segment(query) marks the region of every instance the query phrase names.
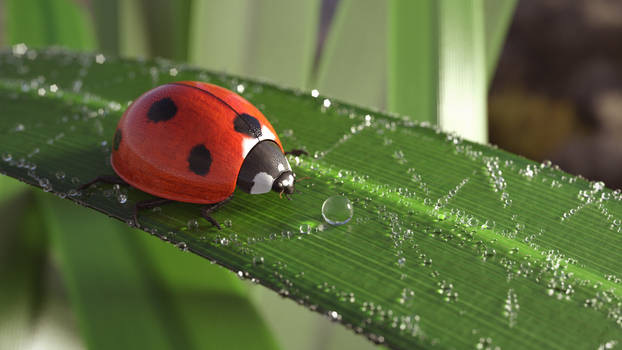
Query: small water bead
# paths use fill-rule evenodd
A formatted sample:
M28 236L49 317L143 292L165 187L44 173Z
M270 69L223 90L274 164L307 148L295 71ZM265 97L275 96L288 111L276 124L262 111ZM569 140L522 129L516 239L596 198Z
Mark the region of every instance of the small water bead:
M236 89L236 91L240 94L244 93L245 89L245 86L242 84L237 84Z
M14 56L19 57L23 56L28 50L28 46L23 43L18 43L12 47L12 52Z
M315 98L317 98L319 95L319 91L317 89L313 89L311 92L311 96Z
M198 220L194 219L190 219L189 221L188 219L187 226L188 230L193 231L194 231L198 230L199 226L199 224Z
M343 196L339 195L335 195L328 198L323 203L321 212L323 217L326 222L332 225L336 225L336 226L345 224L350 221L353 215L353 208L351 203L349 199Z
M323 107L328 108L331 106L331 101L328 99L324 99L323 102Z
M309 234L311 230L311 229L310 225L306 224L301 224L299 228L299 232L302 234Z
M228 227L232 227L232 220L228 219L226 219L225 221L224 219L223 226Z
M127 195L122 193L118 193L116 197L118 203L123 204L125 204L127 201Z
M95 60L97 64L103 64L106 60L105 56L104 55L100 53L95 56Z

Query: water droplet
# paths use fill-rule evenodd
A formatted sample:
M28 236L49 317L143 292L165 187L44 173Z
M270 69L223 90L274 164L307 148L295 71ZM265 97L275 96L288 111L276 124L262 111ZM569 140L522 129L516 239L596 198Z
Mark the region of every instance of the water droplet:
M23 56L26 52L27 52L28 48L24 43L18 43L12 47L12 52L14 56L19 57Z
M299 230L301 234L309 234L311 229L310 225L306 224L302 224L301 226L300 224Z
M232 220L228 219L226 219L225 221L224 219L223 225L226 227L232 227Z
M311 92L311 96L315 98L317 98L319 95L319 91L317 89L313 89Z
M121 204L125 204L127 201L127 195L122 193L119 193L117 196L117 202Z
M604 183L599 181L600 182L593 182L592 185L592 189L595 191L600 191L604 189L605 188L605 184Z
M194 219L189 219L187 223L187 227L190 231L194 231L198 230L199 226L199 224L198 220Z
M350 221L353 215L353 208L351 203L348 198L338 195L333 196L325 200L322 206L322 216L326 222L332 225L341 225L345 224Z
M169 75L172 76L177 76L178 72L179 71L175 68L171 68L170 70L169 68Z
M181 250L185 252L186 251L188 251L188 247L186 243L184 242L180 242L175 245Z
M95 60L97 64L103 64L106 60L105 56L102 54L98 54L95 56Z
M236 91L240 94L244 93L245 89L245 86L242 84L238 84L236 87Z
M331 105L331 101L328 99L324 99L323 101L323 105L325 108L329 108Z

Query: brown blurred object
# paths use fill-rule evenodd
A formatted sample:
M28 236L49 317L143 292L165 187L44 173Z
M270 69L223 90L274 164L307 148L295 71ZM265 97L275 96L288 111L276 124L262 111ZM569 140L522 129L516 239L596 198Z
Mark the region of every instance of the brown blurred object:
M622 189L622 0L578 0L574 1L552 0L521 0L517 7L490 91L489 104L490 139L500 147L538 161L550 159L568 172L583 175L592 180L604 181L609 187Z

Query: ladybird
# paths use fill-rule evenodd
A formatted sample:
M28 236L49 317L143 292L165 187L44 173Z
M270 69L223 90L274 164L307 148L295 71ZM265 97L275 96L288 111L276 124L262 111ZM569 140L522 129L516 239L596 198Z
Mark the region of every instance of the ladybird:
M202 215L216 227L221 227L209 214L231 199L236 186L249 194L261 194L274 191L291 199L288 195L294 193L295 176L285 154L307 154L300 150L285 152L276 132L265 116L253 105L238 94L217 85L192 81L180 81L159 86L143 94L128 107L119 121L113 138L111 158L111 164L117 176L100 176L78 188L84 189L97 182L129 185L157 197L135 203L134 218L137 225L137 211L176 201L209 205L201 209Z

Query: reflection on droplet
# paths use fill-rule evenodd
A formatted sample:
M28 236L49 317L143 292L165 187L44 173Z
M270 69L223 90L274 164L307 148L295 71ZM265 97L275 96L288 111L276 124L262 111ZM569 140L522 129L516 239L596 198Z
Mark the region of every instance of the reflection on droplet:
M322 206L322 216L326 222L332 225L341 225L345 224L350 221L353 215L353 208L351 203L348 198L338 195L333 196L325 200Z

